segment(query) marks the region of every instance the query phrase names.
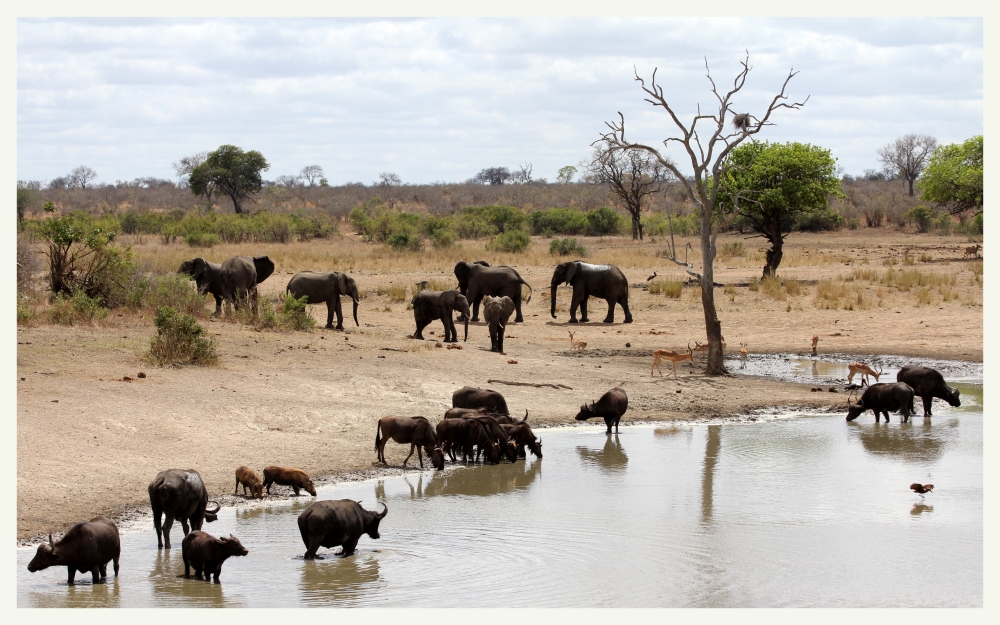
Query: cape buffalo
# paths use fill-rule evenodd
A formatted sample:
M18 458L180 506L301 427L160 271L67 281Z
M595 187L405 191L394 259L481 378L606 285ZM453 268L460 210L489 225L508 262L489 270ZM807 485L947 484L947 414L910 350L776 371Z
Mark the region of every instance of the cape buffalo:
M925 417L931 417L932 401L934 397L947 401L951 406L956 407L960 406L959 390L946 384L942 375L937 371L931 368L915 366L904 366L897 374L897 382L903 382L909 385L914 391L915 395L920 396L923 403Z
M909 417L913 412L914 393L912 388L904 383L899 382L895 383L880 383L869 386L862 395L858 403L850 404L846 420L851 422L866 410L872 410L876 417L876 422L880 421L880 414L885 416L886 422L889 422L889 411L898 412L903 416L903 422L907 422Z
M191 568L195 569L195 578L201 579L203 570L205 580L210 581L214 574L214 581L218 584L222 565L225 560L232 556L246 556L248 552L236 537L232 536L216 538L205 532L195 530L188 534L182 541L182 554L185 570L184 576L189 577Z
M487 460L493 464L498 464L500 460L500 448L498 443L493 440L486 425L473 418L451 418L440 421L436 427L438 439L441 443L443 451L449 454L452 461L456 461L456 452L462 452L464 462L471 456L476 459L478 452L474 452L474 447L484 453Z
M452 408L447 410L444 415L444 419L453 418L457 418L471 416L476 416L490 414L491 412L490 408L481 407L477 408Z
M484 407L493 412L506 415L510 414L504 398L499 392L489 389L482 389L466 386L456 391L453 395L453 407L458 408L475 408Z
M263 499L263 488L260 477L254 470L246 466L241 466L235 471L236 485L234 489L234 495L236 495L240 485L242 485L244 490L244 495L246 495L248 486L252 496L257 499Z
M94 584L103 583L108 575L106 569L108 561L113 561L114 574L117 578L119 571L120 541L117 527L113 522L101 515L88 521L75 524L58 542L54 543L50 534L48 543L39 545L36 554L27 567L28 571L33 573L51 566L66 566L68 570L68 584L73 586L76 572L91 572Z
M293 487L295 497L300 495L300 490L304 490L315 497L317 493L310 476L300 469L294 468L289 468L271 465L267 467L263 470L264 481L263 486L269 496L271 484Z
M437 440L434 429L426 418L421 416L407 417L390 417L381 418L377 425L375 441L375 448L378 458L383 464L387 464L384 455L384 446L390 439L398 443L411 445L409 454L403 462L404 467L416 448L421 468L423 468L421 448L426 452L434 467L439 470L444 469L444 455Z
M628 399L624 390L620 388L613 388L604 394L597 403L593 402L589 405L583 404L579 413L575 416L576 420L585 420L590 418L599 417L604 419L607 426L607 431L609 435L613 424L617 434L620 417L627 411Z
M212 509L208 509L208 493L197 471L172 469L159 473L148 488L158 542L158 548L170 548L169 532L175 519L180 519L185 536L189 531L189 521L191 530L200 530L204 521L212 522L216 520L216 515L220 508L218 504ZM166 517L161 528L161 518L164 514Z
M384 510L380 513L366 510L360 506L360 502L347 499L341 500L326 500L315 502L298 516L298 525L302 539L307 548L305 559L314 559L320 546L330 549L338 545L342 546L341 556L347 556L353 553L361 536L366 533L373 539L379 539L379 523L387 515L387 506L383 503Z

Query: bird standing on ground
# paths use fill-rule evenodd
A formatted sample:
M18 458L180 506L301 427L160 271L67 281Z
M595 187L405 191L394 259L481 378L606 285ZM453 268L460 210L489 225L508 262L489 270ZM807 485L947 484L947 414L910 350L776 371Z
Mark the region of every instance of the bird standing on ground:
M653 274L647 278L647 281L650 281L657 277L657 273L655 270Z
M914 483L910 485L910 489L914 491L915 493L920 494L922 498L925 493L929 493L933 490L934 486L933 484L928 484L922 485L918 483Z

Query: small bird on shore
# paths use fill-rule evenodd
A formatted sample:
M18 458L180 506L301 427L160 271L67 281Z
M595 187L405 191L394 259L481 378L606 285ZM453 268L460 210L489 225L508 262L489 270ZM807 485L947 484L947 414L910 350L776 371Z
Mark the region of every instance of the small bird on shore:
M914 491L915 493L920 494L922 498L925 493L929 493L933 490L934 486L933 484L928 484L922 485L918 483L914 483L910 485L910 489Z
M654 273L646 279L648 280L646 281L650 281L657 277L657 273L655 270Z

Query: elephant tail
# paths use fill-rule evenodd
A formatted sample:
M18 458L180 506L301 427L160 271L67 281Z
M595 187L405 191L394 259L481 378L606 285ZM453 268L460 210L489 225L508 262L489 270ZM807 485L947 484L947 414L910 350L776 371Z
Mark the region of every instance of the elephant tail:
M377 423L375 442L375 451L378 451L381 441L380 434L380 430L381 422Z
M530 285L522 279L520 283L528 287L529 291L528 296L524 299L524 303L530 303L530 301L532 293L532 289Z

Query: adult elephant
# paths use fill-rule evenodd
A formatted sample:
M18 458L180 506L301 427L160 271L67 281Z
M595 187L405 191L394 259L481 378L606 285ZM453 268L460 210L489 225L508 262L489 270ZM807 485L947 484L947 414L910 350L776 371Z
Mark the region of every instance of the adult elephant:
M335 329L343 330L343 314L341 304L341 296L348 296L352 298L353 304L353 315L355 322L359 327L357 315L359 300L357 285L353 278L342 272L329 272L325 273L308 271L304 271L294 274L285 290L297 299L307 296L306 304L315 304L326 303L328 312L326 328L334 328L332 321L335 312L338 321Z
M187 275L194 279L200 294L212 293L216 302L216 309L213 315L218 316L221 312L222 300L228 300L239 310L245 297L249 299L252 306L256 307L257 285L265 280L274 272L275 264L266 256L238 256L229 259L221 264L211 263L200 257L183 261L177 273Z
M555 318L557 288L562 282L574 286L570 310L570 323L577 323L576 314L577 306L581 311L580 322L588 322L587 311L587 300L592 295L606 300L609 307L604 323L613 323L616 303L622 306L625 316L624 323L632 323L632 318L628 305L628 281L620 269L610 264L594 265L577 260L559 264L555 269L551 282L551 317Z
M483 261L472 263L460 260L455 267L454 272L459 282L459 292L465 296L472 305L472 321L479 321L479 307L483 296L508 297L513 301L516 313L515 322L524 322L521 310L521 284L527 285L530 291L524 303L530 302L531 294L531 288L512 267L504 266L491 267Z
M491 351L495 352L504 353L503 343L505 328L514 309L513 301L508 297L494 297L486 296L483 301L484 317L489 327L491 342Z
M411 302L416 324L416 330L412 338L423 340L422 331L431 321L440 319L444 325L445 335L444 342L457 342L457 333L452 315L454 310L463 314L465 318L465 331L464 340L467 340L469 317L470 313L468 300L456 290L452 290L441 292L425 289L416 294Z

